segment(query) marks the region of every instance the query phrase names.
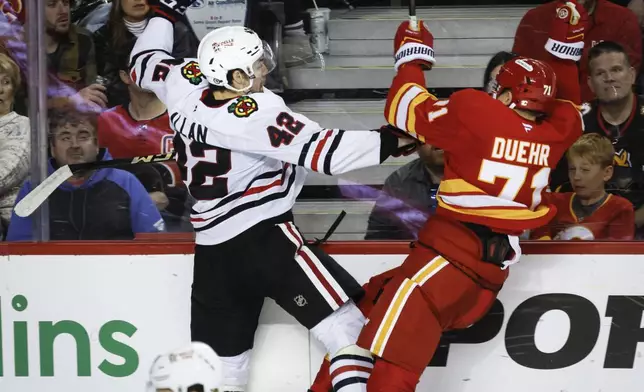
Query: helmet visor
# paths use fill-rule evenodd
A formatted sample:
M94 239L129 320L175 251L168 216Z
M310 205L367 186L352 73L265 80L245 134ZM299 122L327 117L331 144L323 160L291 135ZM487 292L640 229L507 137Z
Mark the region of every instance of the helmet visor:
M262 41L263 47L263 54L261 58L256 61L253 65L253 71L257 74L265 66L265 74L267 75L275 69L276 65L276 59L272 50L268 43L266 41Z

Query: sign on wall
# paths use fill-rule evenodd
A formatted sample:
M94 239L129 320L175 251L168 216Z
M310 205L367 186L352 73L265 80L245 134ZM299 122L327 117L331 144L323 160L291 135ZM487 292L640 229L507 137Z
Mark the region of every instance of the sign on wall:
M0 391L43 390L54 392L89 390L94 392L143 391L149 366L157 354L187 343L189 339L190 307L191 255L156 255L152 256L24 256L0 257ZM644 380L642 352L639 342L644 340L642 313L644 309L644 260L638 255L536 256L525 256L520 264L513 267L511 275L491 313L480 322L469 329L446 335L418 387L418 391L472 392L557 391L578 392L639 390ZM288 315L268 301L262 317L252 364L250 392L292 392L306 390L325 351ZM401 262L404 256L380 255L350 255L335 258L361 281Z
M246 16L247 7L246 0L196 0L188 9L186 14L198 38L201 39L210 31L219 27L227 26L244 25Z

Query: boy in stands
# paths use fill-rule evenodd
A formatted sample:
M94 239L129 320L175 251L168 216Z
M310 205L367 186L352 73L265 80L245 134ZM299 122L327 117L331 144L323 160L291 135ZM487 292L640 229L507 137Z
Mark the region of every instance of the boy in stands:
M634 235L634 212L633 205L625 198L615 195L608 194L605 189L606 182L610 180L613 174L613 165L614 149L610 140L602 135L592 133L584 135L574 143L567 153L569 177L574 191L563 193L552 193L547 196L547 200L557 207L557 216L547 225L534 231L530 236L534 239L540 239L569 240L573 239L590 240L632 240Z

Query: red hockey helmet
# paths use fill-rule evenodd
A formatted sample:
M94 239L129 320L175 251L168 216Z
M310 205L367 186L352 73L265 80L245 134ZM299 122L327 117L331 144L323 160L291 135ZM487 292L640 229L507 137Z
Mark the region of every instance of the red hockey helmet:
M523 57L519 57L509 61L503 65L495 79L497 79L492 89L492 94L495 98L508 88L512 92L512 99L509 108L515 108L528 110L541 113L548 113L555 98L556 94L556 76L554 71L547 63L537 60Z

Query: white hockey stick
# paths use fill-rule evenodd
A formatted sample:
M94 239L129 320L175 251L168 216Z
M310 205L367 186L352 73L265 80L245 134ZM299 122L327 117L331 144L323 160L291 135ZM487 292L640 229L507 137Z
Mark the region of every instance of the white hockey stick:
M68 164L56 170L53 174L48 177L16 204L14 210L17 216L23 217L27 217L33 213L57 188L73 175L73 174Z
M94 170L111 167L119 167L137 164L157 163L168 161L174 159L175 153L171 153L110 160L67 165L59 168L16 204L14 210L17 216L24 217L30 216L56 189L77 172L87 170Z

